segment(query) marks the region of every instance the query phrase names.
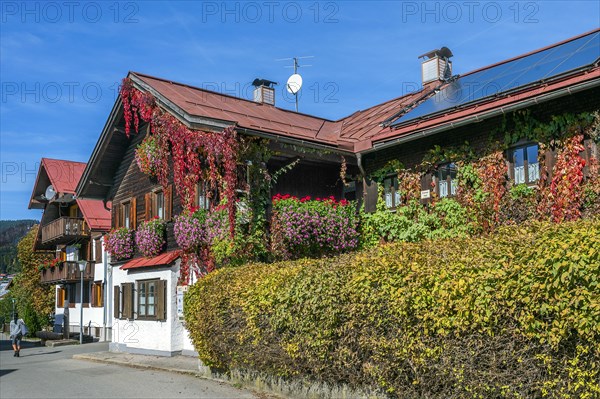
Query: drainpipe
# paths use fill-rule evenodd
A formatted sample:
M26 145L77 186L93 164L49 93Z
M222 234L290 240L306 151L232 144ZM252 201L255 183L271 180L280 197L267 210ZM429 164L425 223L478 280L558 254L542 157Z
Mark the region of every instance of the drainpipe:
M360 172L363 177L367 175L366 174L362 163L362 155L361 153L357 153L356 156L357 160L357 164Z
M104 341L108 341L107 336L107 323L108 319L107 314L107 309L109 305L110 301L108 299L109 291L112 284L108 284L108 271L107 256L104 250L104 236L101 238L102 242L102 256L104 272L104 296L103 317L103 321ZM112 272L111 274L111 280L112 278Z

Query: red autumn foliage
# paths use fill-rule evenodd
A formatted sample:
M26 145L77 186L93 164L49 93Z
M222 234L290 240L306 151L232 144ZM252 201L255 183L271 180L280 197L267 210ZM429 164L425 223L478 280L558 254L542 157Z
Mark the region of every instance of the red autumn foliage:
M220 132L208 132L189 129L177 119L160 108L151 93L143 93L134 87L130 79L124 78L120 92L123 103L126 128L125 135L130 136L132 121L135 132L139 132L139 118L150 124L150 133L156 137L161 151L160 168L157 178L162 186L168 186L169 154L173 161L173 178L175 187L184 208L192 208L196 184L203 177L207 180L212 189L219 189L227 200L227 205L229 213L230 231L233 238L235 226L235 190L237 186L236 168L238 153L238 143L234 127L229 127Z

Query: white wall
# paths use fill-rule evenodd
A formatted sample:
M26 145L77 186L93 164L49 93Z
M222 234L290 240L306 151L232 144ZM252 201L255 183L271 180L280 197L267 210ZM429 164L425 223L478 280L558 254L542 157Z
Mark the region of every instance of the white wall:
M110 314L107 314L105 320L105 312L104 308L107 307L107 311L112 311L112 287L110 284L110 275L105 276L104 268L104 264L108 256L103 247L102 262L95 263L94 268L94 281L104 281L104 307L83 307L83 319L84 327L86 327L91 323L91 327L100 327L101 332L100 335L101 340L105 340L104 332L104 328L110 329L112 320ZM71 332L79 332L81 303L80 293L81 287L80 282L77 282L75 287L76 293L76 297L75 306L69 308L69 323L71 328ZM56 307L56 293L60 285L55 285L55 314L62 315L64 311L63 307ZM95 259L95 254L96 248L93 244L93 254L92 258ZM110 335L107 331L106 337L110 340Z
M166 321L146 320L129 320L113 319L112 341L110 347L110 351L150 354L166 356L172 356L180 353L189 354L194 354L193 347L187 338L187 332L177 315L176 294L180 263L179 259L173 267L145 267L137 269L122 270L117 266L112 266L112 287L125 283L134 283L138 280L153 279L167 280L167 296L166 305L167 317ZM134 294L134 309L137 309L137 296ZM111 311L110 318L115 315Z

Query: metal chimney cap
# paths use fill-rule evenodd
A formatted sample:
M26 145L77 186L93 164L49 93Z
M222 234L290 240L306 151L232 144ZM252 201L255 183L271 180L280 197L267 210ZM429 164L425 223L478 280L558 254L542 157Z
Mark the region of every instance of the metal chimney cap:
M444 46L445 47L439 48L441 49L432 50L419 56L418 58L422 58L426 57L430 59L436 56L442 57L447 59L453 56L453 55L450 49Z
M276 85L278 83L276 82L265 79L257 78L252 82L252 85L256 87L263 86L272 87L272 85Z

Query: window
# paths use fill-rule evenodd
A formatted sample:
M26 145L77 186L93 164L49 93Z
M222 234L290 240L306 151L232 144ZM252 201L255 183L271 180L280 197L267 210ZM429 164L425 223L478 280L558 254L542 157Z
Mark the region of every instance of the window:
M67 284L65 287L67 292L67 296L66 296L69 302L69 307L74 307L77 302L77 295L76 284L70 283L72 284Z
M387 208L393 209L400 205L400 193L398 189L398 179L397 175L392 177L385 178L383 182L384 186L384 194L385 204Z
M195 202L198 207L202 209L206 209L206 210L210 209L210 199L208 195L208 186L206 182L201 181L197 183L196 191L196 195Z
M169 186L163 189L158 189L148 193L145 196L145 220L147 221L155 217L161 218L166 221L170 221L172 213L172 186Z
M153 216L155 216L161 219L164 219L165 213L164 195L163 191L158 191L154 193L154 199L155 203L154 214Z
M92 284L92 299L91 306L94 307L102 307L103 305L103 285L101 281L97 281Z
M152 317L156 316L156 289L157 281L142 281L138 283L138 317L142 318L147 317Z
M457 168L455 163L448 163L439 166L437 172L437 178L438 194L440 198L451 197L456 196L457 186Z
M127 203L122 204L123 220L123 227L130 228L131 224L131 205L128 201Z
M142 319L150 319L165 320L165 287L166 285L164 280L143 280L137 282L137 318Z
M129 229L136 229L136 198L132 198L126 200L122 202L118 208L117 221L117 225L120 227L125 227Z
M530 144L510 150L510 160L512 168L511 169L513 179L516 184L532 184L539 180L538 144Z

